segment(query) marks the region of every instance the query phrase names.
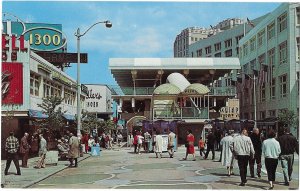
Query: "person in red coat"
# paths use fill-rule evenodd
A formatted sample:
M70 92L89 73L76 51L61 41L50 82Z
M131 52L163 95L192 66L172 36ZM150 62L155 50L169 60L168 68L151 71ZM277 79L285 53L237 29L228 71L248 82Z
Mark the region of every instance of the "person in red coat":
M82 139L82 142L85 146L85 152L88 153L89 149L88 143L89 137L89 136L86 132Z
M134 147L134 153L137 153L138 139L139 132L136 132L136 133L134 137L133 143Z
M193 132L189 129L187 132L186 143L186 155L184 159L183 157L183 160L187 160L187 158L188 154L192 154L193 156L193 161L197 160L196 159L195 156L194 141L195 141L194 136L192 133Z

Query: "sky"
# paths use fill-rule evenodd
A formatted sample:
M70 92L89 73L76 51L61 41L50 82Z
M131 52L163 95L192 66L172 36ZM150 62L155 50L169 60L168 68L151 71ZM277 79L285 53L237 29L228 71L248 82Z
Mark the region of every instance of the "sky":
M278 7L281 3L269 2L232 2L188 2L180 1L173 2L169 1L161 2L140 2L136 1L132 2L94 1L28 1L2 1L2 12L7 12L15 15L24 21L30 23L39 23L62 24L62 29L67 38L68 52L77 53L77 42L74 34L79 27L82 34L87 29L92 25L99 21L110 20L113 25L112 28L106 28L105 25L96 25L81 38L80 44L82 53L88 53L88 64L81 64L80 69L81 84L98 84L117 85L108 67L109 63L109 58L132 58L151 57L164 58L173 57L173 44L176 37L184 28L197 26L200 27L210 28L210 25L215 25L228 18L248 18L251 20L270 12ZM77 68L75 63L65 71L76 81L77 76Z

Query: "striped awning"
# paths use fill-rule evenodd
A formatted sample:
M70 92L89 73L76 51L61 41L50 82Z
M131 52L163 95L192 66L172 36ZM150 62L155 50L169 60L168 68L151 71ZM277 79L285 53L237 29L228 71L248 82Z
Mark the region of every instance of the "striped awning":
M169 83L164 83L166 84L163 84L159 86L154 90L153 94L156 95L177 95L181 92L179 88L178 87L174 85Z
M188 94L190 93L195 94L195 93L198 94L203 95L209 93L210 91L207 86L204 85L199 83L195 83L190 85L185 89L185 91L184 92Z

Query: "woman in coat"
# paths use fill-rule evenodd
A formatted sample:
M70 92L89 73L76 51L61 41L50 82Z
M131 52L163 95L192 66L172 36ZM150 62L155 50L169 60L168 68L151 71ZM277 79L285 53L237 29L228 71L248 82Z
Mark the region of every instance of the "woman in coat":
M232 137L231 132L229 132L226 136L222 138L220 143L222 150L221 163L222 165L227 167L228 174L226 175L231 176L233 173L233 167L234 157L231 150L230 149L230 144L232 144L233 140L233 135Z
M187 160L187 158L188 154L192 154L193 156L193 161L196 161L195 155L194 142L194 135L193 135L191 130L189 130L187 131L186 144L186 155L184 159L183 157L183 160Z
M74 159L75 161L75 167L77 167L77 158L79 158L80 152L79 148L80 144L80 142L78 138L71 133L70 132L70 137L71 135L69 142L70 149L68 153L68 156L70 163L69 167L72 167L73 163Z
M157 133L156 136L154 138L155 144L155 148L156 158L158 158L158 154L160 154L160 158L162 158L162 152L163 142L163 138L158 131L155 132Z
M281 152L281 150L279 142L275 139L276 133L271 129L268 133L268 139L264 140L263 143L262 148L262 152L265 157L265 164L267 172L269 184L270 184L269 190L273 189L274 187L273 182L275 181L276 167L277 169L279 155Z

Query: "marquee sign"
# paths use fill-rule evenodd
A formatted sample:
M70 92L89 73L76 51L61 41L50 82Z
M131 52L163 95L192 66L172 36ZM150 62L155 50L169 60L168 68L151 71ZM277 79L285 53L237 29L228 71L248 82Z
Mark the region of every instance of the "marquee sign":
M18 36L19 39L21 37L19 36L24 36L25 40L29 41L30 47L30 49L37 51L49 51L62 52L67 42L66 37L66 36L62 31L62 25L60 24L55 24L33 23L24 23L19 20L17 21L4 21L2 22L3 28L3 33L10 35L14 35Z

